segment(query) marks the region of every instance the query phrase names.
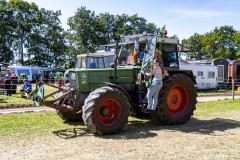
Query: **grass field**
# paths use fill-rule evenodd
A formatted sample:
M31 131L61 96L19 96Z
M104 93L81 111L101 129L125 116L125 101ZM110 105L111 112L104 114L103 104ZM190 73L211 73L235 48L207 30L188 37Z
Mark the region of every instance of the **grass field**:
M223 95L232 95L232 89L227 89L229 90L201 90L197 91L199 97L200 96L208 96ZM240 95L240 92L235 89L234 91L234 95Z
M224 100L222 101L198 103L194 115L188 123L182 125L172 126L167 126L155 123L151 119L140 119L133 117L129 117L129 122L122 133L101 137L96 137L88 132L82 122L78 123L65 123L57 116L55 112L46 112L32 113L12 114L0 115L0 151L1 159L67 159L65 160L77 159L167 159L238 159L240 154L240 106L239 108L240 100L230 101L232 100Z

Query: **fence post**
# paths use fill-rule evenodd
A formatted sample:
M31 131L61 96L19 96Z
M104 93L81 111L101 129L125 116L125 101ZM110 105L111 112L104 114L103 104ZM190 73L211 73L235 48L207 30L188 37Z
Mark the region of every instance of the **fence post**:
M234 100L234 85L235 87L234 83L234 79L232 79L232 100Z

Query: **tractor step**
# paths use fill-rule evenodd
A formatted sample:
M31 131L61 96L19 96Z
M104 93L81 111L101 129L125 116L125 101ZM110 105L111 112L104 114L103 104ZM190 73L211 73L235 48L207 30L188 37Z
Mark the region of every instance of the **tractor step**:
M146 104L148 103L147 100L148 99L142 99L138 101L141 103Z

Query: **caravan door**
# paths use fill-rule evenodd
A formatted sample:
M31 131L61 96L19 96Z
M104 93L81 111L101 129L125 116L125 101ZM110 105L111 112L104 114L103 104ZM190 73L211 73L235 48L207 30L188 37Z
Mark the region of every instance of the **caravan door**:
M218 65L217 68L218 66L218 70L217 81L219 83L224 83L224 65Z

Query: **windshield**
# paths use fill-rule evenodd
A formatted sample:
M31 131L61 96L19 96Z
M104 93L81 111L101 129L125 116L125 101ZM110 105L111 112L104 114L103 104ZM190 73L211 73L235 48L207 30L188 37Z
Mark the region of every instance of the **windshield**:
M103 57L98 58L100 57L88 57L88 65L87 63L88 68L104 68L104 64Z

